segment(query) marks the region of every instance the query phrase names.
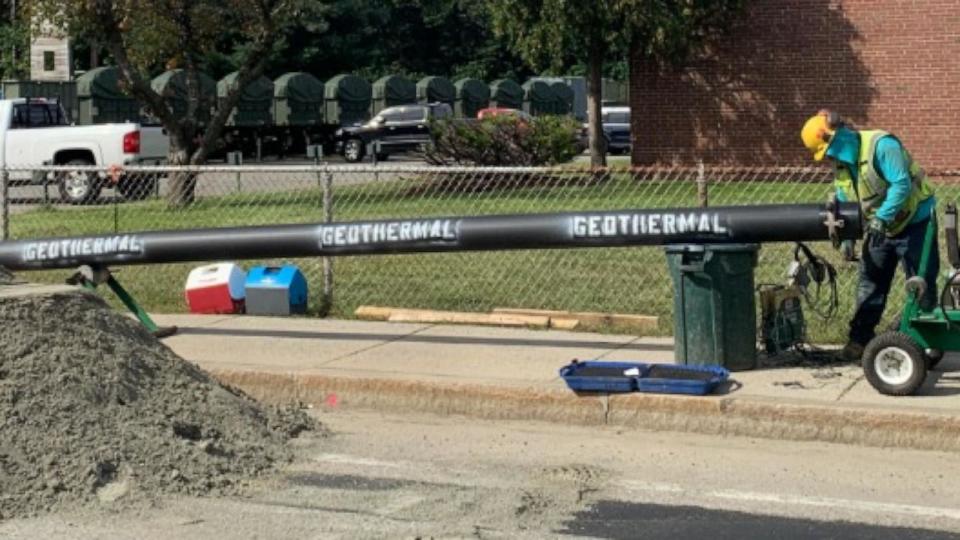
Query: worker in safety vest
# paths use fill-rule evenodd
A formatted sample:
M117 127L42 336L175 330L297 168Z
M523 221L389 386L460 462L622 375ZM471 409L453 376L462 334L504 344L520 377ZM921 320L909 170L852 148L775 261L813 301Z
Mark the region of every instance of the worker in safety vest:
M855 130L845 125L836 113L823 110L806 121L800 134L803 142L817 162L827 157L835 166L835 187L839 201L860 202L866 230L861 252L856 310L850 324L848 341L842 352L844 358L851 361L860 360L865 346L875 336L875 329L881 320L897 264L902 262L908 277L917 275L927 226L935 210L936 203L932 187L923 171L913 160L910 154L895 136L881 130ZM926 309L932 309L936 302L936 280L939 270L939 254L935 237L925 278L927 286L920 304ZM849 241L844 247L849 259L853 259L854 243Z

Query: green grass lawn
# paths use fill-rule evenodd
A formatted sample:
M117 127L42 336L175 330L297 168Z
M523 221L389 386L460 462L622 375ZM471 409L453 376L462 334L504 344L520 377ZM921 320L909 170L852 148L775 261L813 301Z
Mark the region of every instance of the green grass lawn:
M697 205L696 188L692 182L670 181L634 181L621 176L595 185L501 190L483 193L452 193L447 189L412 191L417 179L376 184L339 187L335 190L334 221L432 215L472 215L630 208L688 207ZM11 221L11 238L26 238L120 231L171 229L321 221L323 192L315 188L303 190L262 194L235 194L201 199L186 210L170 210L159 200L84 208L50 207L15 215ZM824 200L827 187L819 184L804 185L770 182L741 182L713 185L710 189L710 205L725 205L816 202Z
M498 306L648 314L661 316L660 334L672 332L673 289L662 248L645 247L470 253L423 254L337 257L334 261L333 316L350 317L357 305L368 304L422 308L484 311ZM688 181L636 181L621 173L605 181L591 185L542 187L463 193L444 186L425 187L419 178L335 187L333 216L335 221L450 215L454 216L632 208L689 207L697 205L696 185ZM168 210L163 201L65 209L49 207L11 216L12 239L133 231L267 224L321 222L323 191L314 189L264 194L236 194L205 198L185 210ZM154 312L186 312L182 293L187 274L196 264L122 267L116 275L147 309ZM756 181L710 185L710 205L723 205L822 202L830 185ZM841 339L852 305L855 267L843 266L828 245L813 246L840 268L842 310L837 322L811 322L811 334L820 341ZM792 253L792 245L770 244L763 247L756 275L757 283L780 283ZM320 306L322 277L321 259L294 260L304 272L310 285L312 307ZM68 271L34 273L35 280L62 282ZM258 261L246 261L247 268Z

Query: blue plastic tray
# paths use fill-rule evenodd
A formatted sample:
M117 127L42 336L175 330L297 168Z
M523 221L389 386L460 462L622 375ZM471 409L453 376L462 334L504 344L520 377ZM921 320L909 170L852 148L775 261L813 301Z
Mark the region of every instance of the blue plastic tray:
M575 361L560 369L560 375L571 389L577 391L626 392L635 391L657 393L704 395L713 391L717 385L727 380L729 376L729 370L718 366L693 366L669 364L654 364L625 362ZM625 375L624 371L635 367L640 375L631 376Z
M696 366L669 364L651 364L646 367L636 379L636 390L642 392L699 395L704 395L711 392L721 383L727 380L729 376L729 370L719 366Z
M634 377L624 375L623 372L628 369L635 368L642 370L644 364L620 362L580 361L574 360L572 363L560 369L560 375L571 389L575 391L622 392L631 392L636 390Z

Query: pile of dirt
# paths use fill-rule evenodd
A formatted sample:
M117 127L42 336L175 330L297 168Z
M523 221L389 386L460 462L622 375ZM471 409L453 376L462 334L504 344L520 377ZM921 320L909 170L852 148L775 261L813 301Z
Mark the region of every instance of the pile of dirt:
M4 267L0 265L0 285L10 284L15 283L19 280L8 270Z
M69 291L53 294L0 297L0 519L86 505L151 500L162 494L225 495L241 493L247 481L294 457L287 440L319 426L299 408L266 408L236 389L225 387L197 367L178 357L136 322L110 309L101 299L90 293Z

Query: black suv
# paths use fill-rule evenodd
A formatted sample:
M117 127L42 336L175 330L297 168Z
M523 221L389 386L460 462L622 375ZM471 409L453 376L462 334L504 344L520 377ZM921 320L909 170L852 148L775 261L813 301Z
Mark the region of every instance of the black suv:
M429 104L415 104L395 106L384 109L366 123L361 125L345 127L337 131L336 136L337 151L349 162L359 162L369 153L376 152L377 160L385 160L391 154L420 149L432 141L428 122L432 119L449 118L452 114L452 109L448 103L433 103Z
M631 111L629 107L603 107L601 113L603 130L607 146L607 150L611 153L621 153L626 154L630 152L631 148Z
M604 106L601 110L601 116L603 136L603 144L606 152L613 154L621 153L628 154L631 149L631 135L630 108L619 106ZM588 148L588 133L589 125L584 123L580 135L579 142L584 149Z

